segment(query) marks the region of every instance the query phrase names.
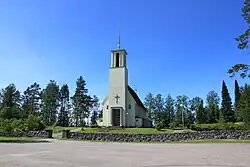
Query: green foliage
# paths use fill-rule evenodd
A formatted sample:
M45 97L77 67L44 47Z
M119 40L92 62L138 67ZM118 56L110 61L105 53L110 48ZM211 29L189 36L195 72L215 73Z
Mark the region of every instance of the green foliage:
M234 92L235 96L235 101L234 105L235 111L235 118L237 122L239 122L243 121L243 120L240 114L238 107L241 95L240 90L240 88L238 84L237 80L235 80L235 88Z
M27 116L31 114L33 115L37 115L39 114L40 104L39 104L41 97L41 89L39 85L36 82L30 86L25 90L23 95L22 98L23 101L22 108L25 114L24 117L29 117Z
M218 122L220 117L219 116L220 113L219 106L220 99L218 95L215 91L212 91L208 92L208 93L206 97L206 107L205 109L208 116L208 121L206 122L210 123L214 123Z
M234 116L235 115L233 110L232 108L232 104L229 92L228 93L228 89L224 81L223 80L222 87L222 96L221 111L223 115L224 121L227 122L233 122L235 121Z
M238 108L244 121L248 128L250 128L250 86L247 86L247 87L243 93L242 94L239 101Z
M203 100L202 100L199 105L196 115L196 121L198 124L202 124L206 123L207 119L207 115L205 109L203 105Z
M60 109L58 118L58 122L57 125L61 126L65 126L65 127L69 126L69 114L70 110L69 112L70 107L69 96L69 89L67 84L66 84L62 86L59 93L59 101Z
M242 9L242 15L244 19L248 25L248 27L241 35L234 39L238 42L238 48L242 50L248 48L249 37L250 33L250 29L249 25L250 21L250 2L249 0L245 0L244 3L244 5ZM250 79L250 74L248 73L250 69L250 66L247 64L246 64L240 63L242 64L237 64L232 67L232 68L228 70L230 77L234 77L236 73L239 73L240 71L240 78L241 76L244 80L245 77L249 77Z
M191 130L199 131L203 131L218 130L246 130L246 128L244 124L242 123L227 123L221 124L217 123L215 124L199 124L191 125Z
M92 102L93 103L92 99L88 94L88 90L86 87L86 82L81 75L77 80L76 84L76 88L75 93L72 98L73 110L73 116L75 120L76 126L80 126L79 125L83 126L84 122L84 119L89 117L90 113L90 110L92 106Z
M149 119L153 119L153 114L155 106L154 103L154 97L152 93L148 93L145 98L144 101L144 106L146 107L148 114Z
M32 116L32 115L27 118L29 119L1 119L0 122L0 132L20 132L35 131L44 130L45 128L44 124L40 121L42 120L37 117L38 116Z
M56 123L57 114L57 110L59 106L59 87L56 83L55 81L51 80L43 91L42 94L41 114L42 115L43 123L44 121L45 125L52 125L55 123Z
M165 104L165 110L166 114L164 122L164 127L170 127L170 124L174 122L175 118L175 111L174 106L175 102L173 98L172 98L170 94L169 94L166 99Z

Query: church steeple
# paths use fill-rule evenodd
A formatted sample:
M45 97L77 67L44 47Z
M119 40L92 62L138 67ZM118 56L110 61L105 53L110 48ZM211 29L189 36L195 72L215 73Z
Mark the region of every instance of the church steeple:
M117 68L126 67L126 57L127 53L125 49L121 49L120 40L120 33L119 31L118 46L117 44L118 49L114 50L111 50L111 68Z

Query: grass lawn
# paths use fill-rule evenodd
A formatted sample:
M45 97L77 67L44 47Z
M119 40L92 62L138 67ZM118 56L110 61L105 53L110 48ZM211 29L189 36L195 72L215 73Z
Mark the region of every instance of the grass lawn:
M55 126L51 126L46 128L47 129L53 130L53 133L59 133L63 131L64 130L74 130L80 128L78 127L67 127Z
M35 137L0 137L0 142L28 142L26 143L31 142L38 142L40 138L40 140L43 138Z
M165 129L158 130L154 128L126 128L116 129L112 129L108 130L103 128L85 128L80 132L87 133L91 133L89 132L94 133L99 132L116 133L123 133L136 134L134 133L141 134L149 134L166 133L170 133L185 132L189 132L193 131L189 129L181 130Z

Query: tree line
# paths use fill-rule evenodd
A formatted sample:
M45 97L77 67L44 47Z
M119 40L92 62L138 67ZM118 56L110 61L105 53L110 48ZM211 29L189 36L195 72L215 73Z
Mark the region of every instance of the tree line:
M96 125L96 121L100 113L99 108L99 100L96 95L90 96L86 87L86 82L81 75L76 82L76 88L74 93L72 97L70 97L69 87L66 83L60 87L54 80L50 80L50 81L43 90L39 84L35 82L31 85L22 93L18 90L14 84L10 84L5 88L1 90L0 95L0 120L23 120L34 119L47 126L57 125L58 126L84 126L86 118L91 117L91 124Z
M161 94L153 95L152 93L148 93L145 98L144 104L148 111L148 115L150 119L152 119L156 127L162 128L163 127L188 127L193 124L200 124L221 123L236 122L240 122L244 121L245 123L250 124L250 85L245 84L245 85L240 87L236 79L235 81L234 96L235 94L234 104L232 104L232 100L229 93L226 83L223 80L222 85L221 95L213 91L208 92L205 100L197 96L191 99L190 99L185 95L178 95L175 100L169 93L165 99Z

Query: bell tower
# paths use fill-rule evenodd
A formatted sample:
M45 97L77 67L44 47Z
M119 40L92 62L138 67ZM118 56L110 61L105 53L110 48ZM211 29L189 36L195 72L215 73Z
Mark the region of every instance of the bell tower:
M128 72L126 64L126 59L127 53L125 49L121 49L120 46L120 36L119 34L118 48L114 50L111 50L111 63L109 73L109 91L108 95L109 107L108 109L109 113L109 126L126 126L126 113L127 107L128 76Z

